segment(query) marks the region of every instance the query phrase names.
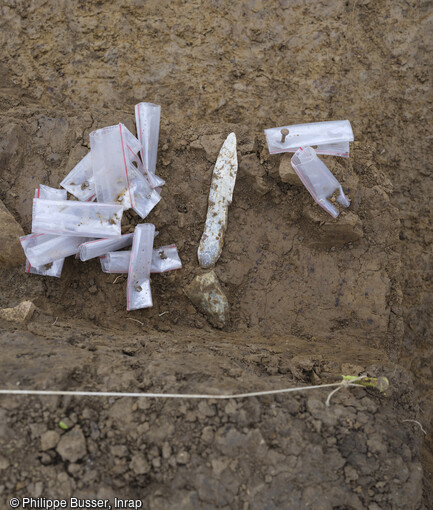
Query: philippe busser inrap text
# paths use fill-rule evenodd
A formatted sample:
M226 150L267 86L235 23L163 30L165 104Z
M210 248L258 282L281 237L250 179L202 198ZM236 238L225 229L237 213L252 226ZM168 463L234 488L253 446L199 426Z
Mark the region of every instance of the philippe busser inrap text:
M112 501L108 499L84 499L72 497L67 499L51 499L42 497L38 498L22 497L24 498L14 498L10 499L9 504L10 508L35 509L53 510L60 509L104 509L108 510L121 509L135 509L135 510L143 508L143 504L141 500L116 498Z

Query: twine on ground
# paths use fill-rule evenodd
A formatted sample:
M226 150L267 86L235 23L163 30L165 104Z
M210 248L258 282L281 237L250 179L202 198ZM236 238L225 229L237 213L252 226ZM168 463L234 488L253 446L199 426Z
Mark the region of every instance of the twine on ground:
M51 396L77 396L100 397L121 397L144 398L179 399L214 399L218 400L237 399L281 394L327 388L335 388L328 396L325 405L329 406L331 397L339 390L346 387L363 386L377 387L380 391L385 391L389 384L387 379L382 377L376 379L363 376L342 376L343 380L339 382L326 384L270 390L230 394L194 394L172 393L121 392L53 390L28 390L6 389L0 389L0 395ZM386 379L386 389L379 383ZM363 382L364 378L368 383Z

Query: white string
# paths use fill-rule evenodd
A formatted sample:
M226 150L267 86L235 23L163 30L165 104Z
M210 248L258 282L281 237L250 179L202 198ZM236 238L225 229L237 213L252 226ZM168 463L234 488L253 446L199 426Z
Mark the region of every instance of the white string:
M282 389L243 393L234 394L230 395L226 394L184 394L162 393L121 392L76 391L58 390L28 390L0 389L0 395L29 395L52 396L78 396L101 397L125 397L148 398L186 399L217 399L221 400L254 397L287 393L299 391L306 391L315 389L337 387L337 390L342 387L353 386L359 386L344 380L340 382L320 385L286 388ZM336 390L329 395L327 402L332 395Z
M401 421L403 422L401 423L407 422L411 422L417 424L420 428L422 432L426 435L427 435L427 433L424 429L422 425L419 421L411 419L406 419Z
M338 387L334 390L330 392L325 403L326 406L329 407L332 396L337 392L343 387L352 386L359 386L353 383L355 383L355 382L365 378L367 376L363 375L357 378L349 380L345 379L342 380L339 387Z

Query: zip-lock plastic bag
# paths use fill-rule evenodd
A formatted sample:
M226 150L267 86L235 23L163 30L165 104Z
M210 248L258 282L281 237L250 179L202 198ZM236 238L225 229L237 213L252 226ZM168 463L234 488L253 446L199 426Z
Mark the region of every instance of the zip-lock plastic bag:
M27 258L25 271L30 274L35 274L47 276L60 277L65 259L63 258L38 267L33 266ZM67 200L67 191L53 188L42 184L35 191L35 198L38 198L50 200ZM43 241L44 234L39 235L39 236L39 242Z
M35 191L35 198L39 198L49 200L67 200L67 190L56 189L42 184Z
M64 263L64 258L46 264L42 266L36 267L32 266L28 258L26 261L26 273L46 276L50 276L59 278L61 275Z
M92 201L96 196L95 185L92 168L92 156L90 151L86 156L85 155L63 180L60 185L79 200L82 201Z
M135 154L132 148L128 145L127 147L132 165L134 165L138 168L139 172L143 175L149 184L151 188L156 188L164 185L165 181L155 174L148 171L143 164L136 153Z
M324 155L328 155L344 157L349 157L350 153L350 142L342 142L337 144L328 144L318 145L313 147L317 154ZM300 147L288 149L283 152L296 152Z
M151 273L162 273L183 268L182 264L175 245L165 246L153 250L151 265ZM127 273L129 268L130 259L131 255L131 251L108 252L102 257L100 258L102 270L106 273Z
M139 148L139 142L122 123L92 132L90 136L92 159L92 165L98 201L108 203L119 203L126 209L132 208L144 219L160 200L160 194L153 189L145 177L138 169L136 154ZM137 167L133 164L135 160Z
M89 240L87 237L62 236L45 234L31 234L20 237L20 241L26 256L30 264L39 270L43 266L60 260L77 253L80 245Z
M123 210L122 205L73 201L33 199L33 208L32 233L42 233L66 236L76 236L92 238L102 238L121 235L121 221Z
M342 121L330 121L284 126L265 130L265 134L267 141L270 154L286 152L290 152L300 147L311 146L320 146L322 150L330 150L321 146L339 144L345 142L352 142L354 139L353 133L349 120ZM330 149L339 152L338 148ZM342 153L346 154L347 150Z
M153 306L150 283L150 274L153 251L153 244L155 232L155 226L152 224L140 224L135 228L128 275L127 286L127 310L134 310Z
M128 168L131 160L128 145L130 146L132 153L138 145L132 147L128 144L128 140L132 142L135 138L122 123L93 131L90 135L90 139L92 163L93 175L95 182L96 195L98 202L107 203L117 203L122 205L124 209L128 209L132 207L133 203L133 199L130 187Z
M141 146L141 153L144 166L146 170L155 175L157 157L158 143L160 122L161 106L151 103L142 102L134 106L135 107L136 129Z
M350 202L344 194L342 187L338 181L329 170L326 166L317 156L315 151L310 147L305 147L299 149L291 159L291 163L295 171L313 198L321 207L335 218L339 215L339 210L331 203L334 199L344 207L349 207ZM331 197L337 193L338 192L337 196Z
M161 195L157 188L152 188L144 176L131 162L128 173L130 185L130 190L133 200L133 209L142 219L146 218L153 208L158 204L161 199Z
M117 238L99 239L91 241L84 243L80 246L79 252L79 257L82 261L86 261L91 259L97 257L104 255L109 252L122 249L131 245L133 238L133 233L122 235Z
M122 128L122 135L124 135L124 143L125 141L127 147L129 147L133 154L137 155L138 153L141 149L141 145L139 141L131 132L125 125L121 124Z
M151 273L163 273L169 271L180 269L182 268L182 264L178 253L176 245L172 245L168 246L163 246L153 250L151 269Z
M350 153L350 142L340 142L342 143L330 144L326 144L318 145L315 150L316 154L327 155L337 156L344 157L349 157ZM295 152L297 151L292 151Z
M102 256L100 258L101 267L103 272L108 273L128 273L131 255L131 250L126 251L109 252Z
M112 238L92 240L81 245L78 253L77 253L75 258L80 259L82 261L86 261L96 257L102 257L108 254L113 250L119 250L132 244L134 233L124 234L117 238L113 237ZM128 272L130 256L129 254L125 272L126 273ZM160 233L155 230L155 237ZM126 253L130 254L130 250Z

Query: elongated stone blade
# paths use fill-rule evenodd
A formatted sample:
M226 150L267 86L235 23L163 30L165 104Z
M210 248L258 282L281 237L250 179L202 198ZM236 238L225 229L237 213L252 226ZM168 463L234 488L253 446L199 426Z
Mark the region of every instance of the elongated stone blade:
M209 198L208 208L205 227L198 249L198 259L201 266L205 268L213 266L219 258L222 251L224 240L224 235L227 227L228 219L228 208L232 201L238 166L236 146L236 137L235 133L231 133L224 142L219 154L214 168Z

